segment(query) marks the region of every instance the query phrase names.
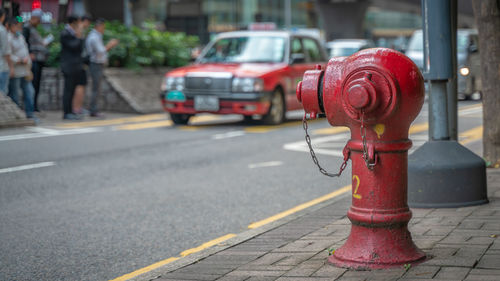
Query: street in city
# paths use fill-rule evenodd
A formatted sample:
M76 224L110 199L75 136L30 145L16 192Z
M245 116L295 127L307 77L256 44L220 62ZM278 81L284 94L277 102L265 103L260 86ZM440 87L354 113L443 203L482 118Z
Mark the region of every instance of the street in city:
M106 120L75 122L62 122L58 113L49 112L39 126L0 130L0 238L1 280L110 280L170 258L185 256L203 249L207 241L221 241L264 223L251 225L301 204L332 193L350 184L350 164L341 177L333 179L322 176L311 160L302 129L302 111L288 112L288 122L277 126L265 126L255 122L244 122L240 116L201 115L193 118L187 126L174 126L165 114L131 115L110 114ZM324 118L309 122L310 134L320 162L328 171L337 172L342 160L341 151L349 137L348 129L330 126ZM479 101L461 101L459 105L459 141L478 155L482 154L482 107ZM428 102L409 130L415 148L427 141Z

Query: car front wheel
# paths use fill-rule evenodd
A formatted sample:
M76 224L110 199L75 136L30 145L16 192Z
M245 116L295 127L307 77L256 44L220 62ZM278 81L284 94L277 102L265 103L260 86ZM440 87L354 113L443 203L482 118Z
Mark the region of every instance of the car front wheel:
M286 111L284 99L282 94L279 90L275 90L273 93L269 110L267 114L263 116L262 120L264 124L273 125L275 125L283 123L285 116Z
M172 122L176 125L186 125L189 121L189 120L192 115L188 114L176 114L170 113L170 115Z

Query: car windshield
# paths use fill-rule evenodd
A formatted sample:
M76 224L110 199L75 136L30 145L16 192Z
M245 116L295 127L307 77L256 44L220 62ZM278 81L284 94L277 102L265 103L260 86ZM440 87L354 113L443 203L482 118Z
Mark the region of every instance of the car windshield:
M357 47L333 47L330 54L332 57L341 56L349 56L353 54L359 50L359 48Z
M199 61L199 62L204 63L223 62L221 63L239 63L262 62L281 62L284 60L285 52L285 38L281 37L251 36L243 37L222 38L216 41Z

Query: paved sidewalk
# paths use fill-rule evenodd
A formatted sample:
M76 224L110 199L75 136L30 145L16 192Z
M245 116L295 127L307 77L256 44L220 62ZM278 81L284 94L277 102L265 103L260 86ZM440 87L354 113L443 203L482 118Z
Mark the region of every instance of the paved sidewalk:
M176 267L163 268L156 272L156 278L151 276L144 280L166 281L171 280L222 280L226 281L287 280L461 280L500 280L500 169L488 169L489 204L471 207L443 209L412 209L413 217L410 223L410 230L416 244L432 258L417 266L412 266L407 270L402 267L388 270L360 271L349 270L335 267L326 263L329 249L341 247L350 232L350 221L345 217L350 204L350 197L344 197L340 200L332 201L324 206L240 243L235 243L223 250L201 254L201 260L193 259L189 265L182 267L182 258Z

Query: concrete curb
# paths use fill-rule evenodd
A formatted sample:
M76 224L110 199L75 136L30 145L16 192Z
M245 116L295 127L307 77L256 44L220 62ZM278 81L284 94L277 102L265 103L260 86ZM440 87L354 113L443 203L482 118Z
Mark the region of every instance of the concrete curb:
M168 273L189 265L215 254L242 243L264 233L272 230L299 218L310 213L318 210L346 198L350 193L348 192L305 209L278 220L254 229L252 229L245 231L230 239L219 244L196 253L187 256L155 269L127 280L136 281L150 281L158 278Z
M3 128L23 127L26 126L33 126L35 125L35 121L30 119L24 119L19 120L15 120L3 122L0 122L0 129Z

